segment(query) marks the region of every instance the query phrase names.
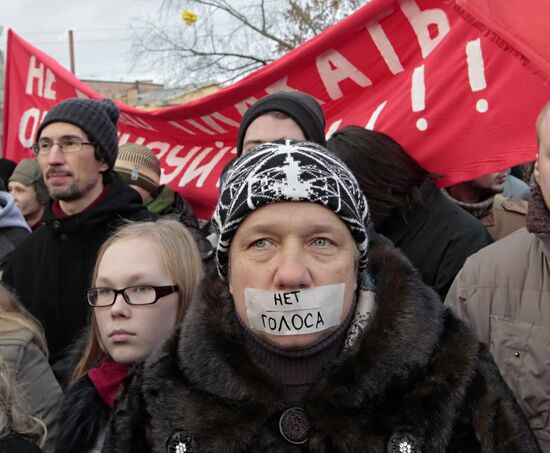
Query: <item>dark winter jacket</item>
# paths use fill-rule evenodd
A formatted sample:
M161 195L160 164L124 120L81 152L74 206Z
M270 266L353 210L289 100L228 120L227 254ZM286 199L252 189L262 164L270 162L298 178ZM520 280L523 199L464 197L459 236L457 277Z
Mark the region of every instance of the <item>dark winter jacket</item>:
M405 218L397 217L388 222L378 232L389 238L409 259L415 267L419 270L424 282L435 289L443 300L455 277L462 267L466 259L471 255L492 242L490 235L480 221L466 212L446 197L435 187L431 181L426 181L420 188L423 198L423 204L415 207L408 212Z
M353 348L325 367L305 396L303 408L310 424L309 441L303 445L291 445L280 435L279 420L289 406L283 401L280 383L247 352L227 284L214 278L203 281L180 329L135 374L118 402L104 446L104 453L170 452L191 451L195 453L262 452L276 453L309 452L321 453L388 452L456 453L537 452L538 448L522 414L485 348L422 281L410 264L388 241L381 240L370 247L368 269L376 284L376 309L368 325Z
M108 193L98 204L80 213L64 217L55 217L49 205L44 216L45 224L34 232L12 255L4 273L3 280L13 287L24 304L38 319L44 326L47 341L52 359L70 343L87 322L88 308L85 298L85 290L88 286L98 249L114 228L121 224L122 219L141 220L152 216L142 204L139 195L131 189L117 176L112 173Z
M21 243L25 241L30 234L30 230L23 216L16 206L13 198L9 193L0 191L0 277L2 272L5 268L11 254Z
M42 451L39 447L25 439L24 437L16 433L12 433L0 439L0 453L41 453Z
M206 238L205 234L201 230L197 218L190 203L178 193L173 191L170 187L165 185L160 187L157 195L147 206L148 210L164 218L172 218L177 220L188 228L198 247L200 255L207 270L214 267L214 251L210 243Z

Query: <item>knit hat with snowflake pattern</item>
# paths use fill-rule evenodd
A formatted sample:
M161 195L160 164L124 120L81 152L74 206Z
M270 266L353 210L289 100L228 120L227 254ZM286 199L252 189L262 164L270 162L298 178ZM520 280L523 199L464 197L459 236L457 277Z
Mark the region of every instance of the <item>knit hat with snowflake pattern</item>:
M241 222L254 210L268 204L285 201L308 201L319 204L333 211L348 227L355 241L360 254L359 265L360 270L365 269L367 258L367 225L370 217L367 202L353 174L342 161L329 151L316 143L287 141L262 144L249 153L235 160L234 164L228 172L220 193L213 219L219 233L219 237L216 252L218 271L222 278L227 278L228 254L231 242Z

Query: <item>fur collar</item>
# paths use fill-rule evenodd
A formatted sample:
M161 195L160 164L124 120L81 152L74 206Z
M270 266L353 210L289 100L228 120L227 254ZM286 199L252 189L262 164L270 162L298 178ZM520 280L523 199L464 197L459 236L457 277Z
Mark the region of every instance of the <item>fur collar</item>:
M375 281L377 308L359 344L348 353L344 353L321 372L317 384L307 393L304 408L314 429L309 444L313 451L322 450L321 446L339 444L343 451L361 451L364 446L359 440L368 437L372 451L383 451L392 432L405 430L433 451L444 451L464 401L464 396L474 374L479 346L464 326L442 305L435 292L422 283L420 277L407 260L384 238L370 245L368 271ZM156 401L163 412L150 414L152 419L174 417L184 420L186 430L201 439L212 439L205 451L228 451L228 441L240 446L249 443L287 407L281 399L280 387L272 378L268 370L261 368L245 350L227 284L214 278L203 281L180 329L163 350L149 358L143 383L144 390L154 401L161 392L172 392L172 398L183 398L179 405L186 409L174 409L174 413L167 415L168 406ZM188 391L180 391L177 386L166 387L171 378L183 381ZM227 418L233 422L227 427Z
M55 449L55 453L73 453L89 451L96 445L98 438L107 425L112 410L103 403L90 379L85 375L72 384L68 389L61 404L58 420L58 436Z
M442 332L445 309L436 295L421 283L416 271L389 243L384 240L372 246L369 255L369 273L375 279L377 307L355 356L342 355L334 369L347 369L359 361L361 369L380 377L383 385L389 384L391 375L395 373L397 364L405 370L426 366ZM199 303L194 303L186 316L178 346L178 353L184 365L183 372L189 369L202 370L195 383L204 391L215 393L225 398L250 399L254 400L262 396L267 389L258 387L256 379L253 386L242 386L242 382L249 381L251 369L260 374L264 372L246 352L234 308L234 304L226 283L217 279L211 279L203 283L199 291ZM211 338L213 353L205 354L204 338ZM412 340L416 347L406 354L402 351L409 348ZM220 368L226 370L223 380L219 375ZM239 390L233 387L237 382ZM334 395L341 402L340 395ZM358 404L355 399L350 404Z
M463 202L459 200L452 197L448 191L444 187L440 191L452 201L477 218L481 219L486 216L489 215L492 210L494 199L494 195L486 199L476 203L471 203Z
M529 199L529 203L526 221L526 227L529 232L536 234L542 234L546 235L550 234L550 211L544 200L540 186L537 184L532 193Z

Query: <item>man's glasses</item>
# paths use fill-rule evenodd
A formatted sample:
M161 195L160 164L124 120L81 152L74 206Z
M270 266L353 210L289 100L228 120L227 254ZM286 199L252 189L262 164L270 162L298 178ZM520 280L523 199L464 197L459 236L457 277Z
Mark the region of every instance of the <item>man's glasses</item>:
M52 149L54 145L57 145L59 150L64 154L67 153L71 153L80 151L84 145L88 145L95 146L96 144L92 142L86 142L81 139L77 137L64 137L57 142L44 138L45 139L40 139L37 143L33 144L31 148L34 154L41 156L46 156L50 154Z
M156 303L159 299L178 291L179 289L177 285L159 286L138 285L121 289L117 289L102 287L91 288L86 290L87 302L93 307L104 307L113 305L118 295L122 294L125 302L131 305L148 305Z

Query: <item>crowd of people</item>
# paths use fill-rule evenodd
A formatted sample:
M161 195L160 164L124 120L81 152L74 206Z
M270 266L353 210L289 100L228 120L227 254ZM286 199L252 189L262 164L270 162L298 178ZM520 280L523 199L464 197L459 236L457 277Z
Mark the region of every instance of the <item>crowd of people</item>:
M550 102L540 113L533 130L539 145L534 172L522 181L505 169L440 190L437 175L426 171L391 135L354 125L343 127L327 138L324 111L317 100L302 92L280 92L263 97L244 113L237 137L237 156L223 170L215 213L207 225L200 225L188 200L161 182L161 163L150 149L140 144L117 145L118 108L111 100L67 99L50 109L37 130L32 159L24 159L0 179L0 452L265 452L514 453L550 451Z

